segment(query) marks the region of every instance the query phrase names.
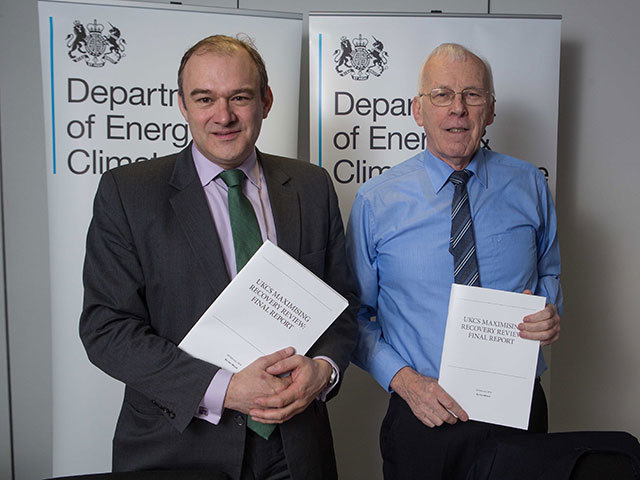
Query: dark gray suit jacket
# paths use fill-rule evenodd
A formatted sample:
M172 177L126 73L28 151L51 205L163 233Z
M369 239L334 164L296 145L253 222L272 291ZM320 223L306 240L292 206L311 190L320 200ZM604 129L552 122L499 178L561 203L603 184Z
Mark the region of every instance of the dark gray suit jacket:
M178 154L111 170L103 175L95 198L93 219L89 228L84 271L85 298L79 333L91 361L105 372L126 384L124 399L113 442L113 467L115 471L162 469L217 469L239 478L244 447L246 415L226 409L218 426L193 417L208 385L219 367L189 356L176 346L229 281L216 229L188 147ZM271 201L279 246L346 297L351 304L309 351L308 356L326 355L335 361L343 374L356 338L354 287L345 262L343 226L334 189L326 171L308 163L259 153ZM306 410L280 426L286 456L293 479L331 479L337 475L327 411L323 402L313 401Z

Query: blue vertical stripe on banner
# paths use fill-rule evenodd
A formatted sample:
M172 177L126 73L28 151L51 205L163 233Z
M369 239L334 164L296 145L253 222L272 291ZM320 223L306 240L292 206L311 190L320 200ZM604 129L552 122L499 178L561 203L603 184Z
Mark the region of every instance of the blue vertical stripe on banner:
M322 166L322 34L319 34L319 45L318 64L319 78L318 80L319 84L318 89L318 110L319 114L318 123L318 156L319 166Z
M54 72L53 39L53 18L49 16L50 40L50 74L51 96L51 119L52 141L52 145L53 153L52 151L53 161L53 174L56 174L56 142L55 119L55 107L54 84Z

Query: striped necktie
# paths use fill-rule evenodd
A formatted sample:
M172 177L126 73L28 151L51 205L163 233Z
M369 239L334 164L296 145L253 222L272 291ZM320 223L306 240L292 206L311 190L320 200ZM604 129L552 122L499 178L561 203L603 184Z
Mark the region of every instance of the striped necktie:
M262 244L262 239L258 222L252 205L242 191L242 183L245 177L244 171L237 169L223 171L219 175L228 187L228 200L229 212L236 262L236 271L239 272ZM257 422L248 417L246 425L266 440L275 428L275 424L265 424Z
M448 179L455 187L452 203L451 220L451 234L449 250L454 260L454 283L475 286L480 286L480 282L473 228L468 194L466 184L473 173L465 169L461 171L454 171Z

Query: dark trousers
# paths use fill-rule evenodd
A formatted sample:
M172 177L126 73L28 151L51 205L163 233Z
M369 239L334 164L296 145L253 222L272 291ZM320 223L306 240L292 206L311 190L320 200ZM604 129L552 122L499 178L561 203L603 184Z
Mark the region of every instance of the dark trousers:
M427 480L464 480L480 445L484 440L528 433L546 433L548 428L548 420L546 399L540 381L535 379L531 412L528 431L469 420L465 422L459 421L452 425L447 424L432 428L426 426L414 416L408 404L396 393L391 394L388 410L381 427L380 440L385 480L410 480L414 479Z
M248 428L245 443L245 449L241 476L241 480L290 480L290 476L284 451L279 427L272 432L267 441Z

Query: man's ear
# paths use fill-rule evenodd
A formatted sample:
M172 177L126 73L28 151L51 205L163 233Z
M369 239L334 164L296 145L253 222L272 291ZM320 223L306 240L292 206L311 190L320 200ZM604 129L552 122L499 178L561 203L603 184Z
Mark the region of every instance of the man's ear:
M422 127L424 126L423 121L421 109L422 110L420 99L422 98L418 95L413 98L411 106L412 110L412 114L418 126Z
M492 101L490 105L489 110L487 114L487 119L486 126L487 126L491 125L494 121L495 115L495 101L493 98Z
M266 119L270 111L273 104L273 94L271 88L268 86L265 94L262 100L263 104L263 119Z
M182 95L178 94L178 105L181 113L184 119L188 122L188 112L185 104L184 103Z

